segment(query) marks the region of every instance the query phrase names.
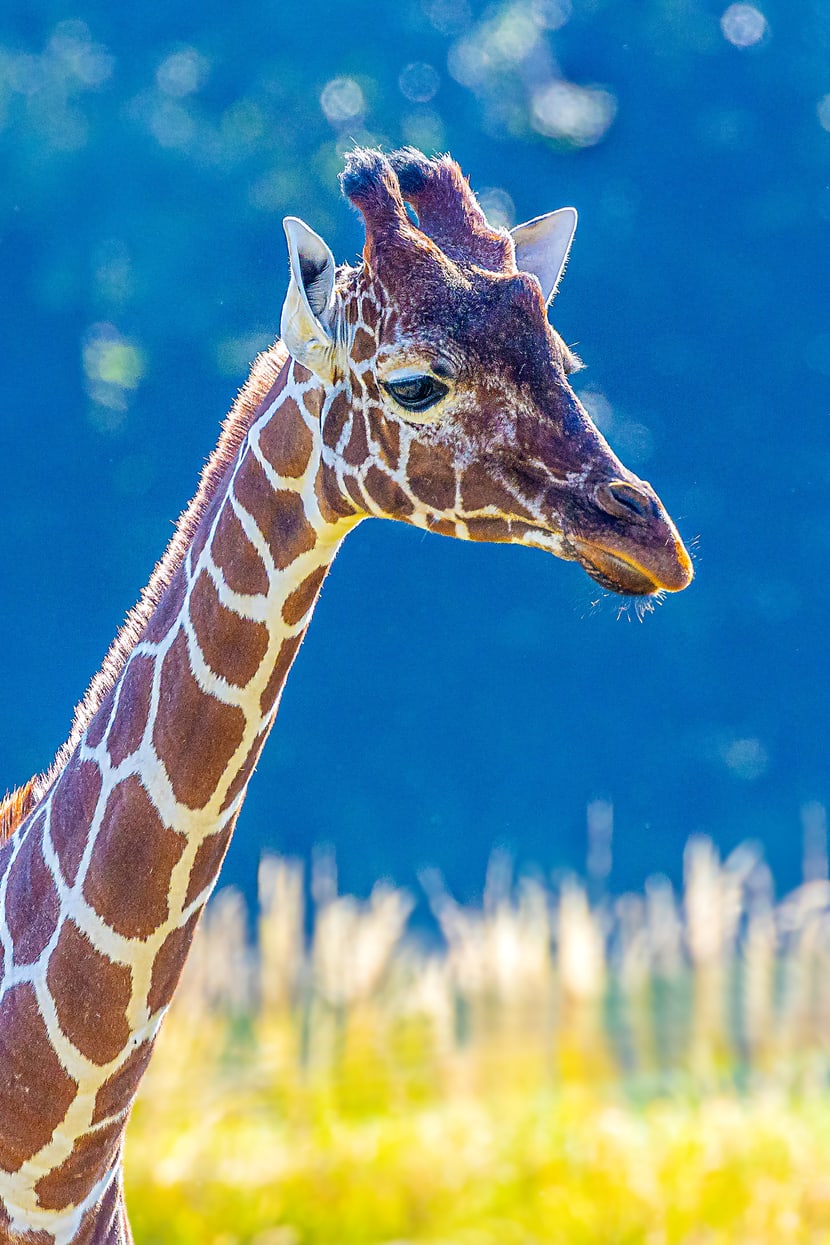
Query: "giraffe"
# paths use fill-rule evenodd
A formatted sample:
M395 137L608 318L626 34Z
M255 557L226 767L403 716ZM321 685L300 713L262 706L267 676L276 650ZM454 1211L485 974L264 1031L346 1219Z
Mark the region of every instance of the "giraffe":
M123 1197L122 1154L126 1120L226 848L325 576L345 536L368 516L387 517L462 539L516 543L578 562L600 585L641 599L688 586L693 570L680 536L653 489L623 466L591 422L566 379L580 363L547 321L547 306L559 283L577 222L573 208L550 213L508 232L490 227L457 164L407 149L389 155L359 148L349 155L340 183L366 225L360 264L337 268L327 243L296 217L285 218L290 277L277 343L257 358L169 546L76 713L71 733L49 770L6 799L0 817L0 1241L45 1245L126 1245L131 1239Z

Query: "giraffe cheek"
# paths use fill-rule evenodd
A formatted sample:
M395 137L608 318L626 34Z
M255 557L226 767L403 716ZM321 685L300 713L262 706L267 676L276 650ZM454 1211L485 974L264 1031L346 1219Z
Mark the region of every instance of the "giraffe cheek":
M388 468L392 471L396 471L400 461L400 428L398 424L386 418L380 418L373 430L373 437L378 446L381 457Z
M346 463L354 467L360 467L369 457L369 450L366 426L364 416L358 412L354 412L352 420L352 427L349 440L343 452L343 457Z
M385 473L375 466L371 466L366 473L364 482L366 491L374 500L386 516L397 518L407 518L413 514L415 508L411 500L395 481Z
M455 507L456 498L456 472L453 458L449 451L440 446L423 446L417 441L412 444L409 455L407 473L410 486L421 501L436 510L445 512Z
M332 450L336 449L349 418L350 410L350 403L346 393L341 391L335 395L326 412L323 428L323 437L325 445Z

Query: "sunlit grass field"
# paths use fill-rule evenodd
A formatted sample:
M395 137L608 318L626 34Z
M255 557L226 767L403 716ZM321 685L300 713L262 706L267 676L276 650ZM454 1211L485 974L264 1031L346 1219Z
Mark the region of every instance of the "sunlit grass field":
M418 1241L447 1245L524 1245L565 1242L677 1245L830 1242L830 886L820 875L776 903L768 870L750 848L721 863L709 843L700 839L688 848L683 896L658 879L643 894L611 899L571 878L552 886L537 876L512 880L506 860L494 857L481 909L458 906L433 875L423 879L444 940L428 950L406 930L412 901L401 891L379 886L365 904L337 893L333 863L320 857L312 879L313 911L307 915L300 867L274 858L262 862L256 946L248 939L246 915L238 895L222 892L210 908L128 1131L127 1195L137 1245L202 1242L212 1245L398 1245Z

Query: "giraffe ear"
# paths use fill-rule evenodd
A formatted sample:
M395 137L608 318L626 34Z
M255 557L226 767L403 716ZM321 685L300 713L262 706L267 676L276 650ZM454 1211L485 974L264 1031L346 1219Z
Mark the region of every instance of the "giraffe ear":
M328 383L333 381L337 370L335 321L335 262L331 251L323 239L297 217L286 217L283 223L288 245L290 268L290 281L281 317L281 337L292 357Z
M529 272L537 276L540 282L545 302L549 303L555 294L567 260L577 223L577 212L573 207L567 207L535 218L511 230L515 248L516 263L519 270Z

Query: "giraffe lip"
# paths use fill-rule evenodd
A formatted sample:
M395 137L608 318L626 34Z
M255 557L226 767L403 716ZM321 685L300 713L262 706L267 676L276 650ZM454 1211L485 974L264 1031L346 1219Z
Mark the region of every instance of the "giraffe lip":
M574 548L576 559L590 577L603 587L619 594L642 596L653 595L669 586L635 560L617 551L613 551L598 545L572 537L571 542Z
M666 549L666 556L659 558L659 564L647 568L632 555L572 536L570 542L575 552L576 558L591 577L602 586L620 594L645 596L664 591L676 592L686 588L693 578L692 565L687 552L679 540L675 541L674 557Z

